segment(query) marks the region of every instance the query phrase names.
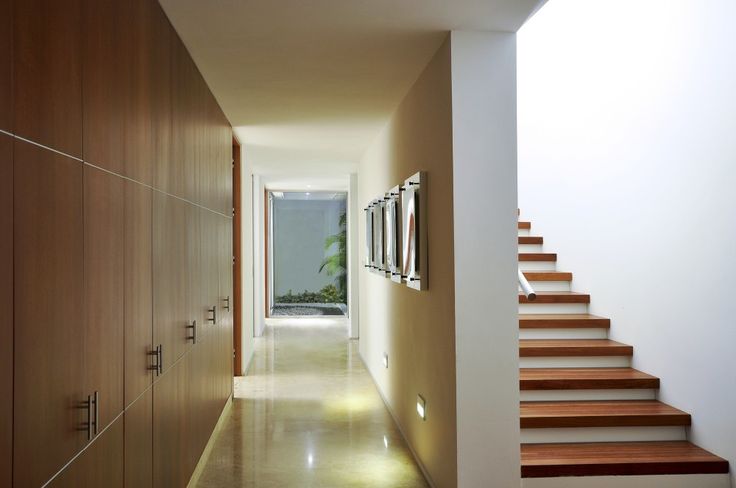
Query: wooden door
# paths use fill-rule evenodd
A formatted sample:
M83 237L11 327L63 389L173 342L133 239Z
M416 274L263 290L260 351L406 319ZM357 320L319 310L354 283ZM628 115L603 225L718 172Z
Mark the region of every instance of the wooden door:
M154 321L154 346L162 345L164 372L188 350L190 331L187 327L191 322L190 270L188 266L190 230L188 226L188 204L182 200L154 191L153 198L153 293Z
M82 156L82 47L81 0L14 0L13 5L14 30L13 51L13 89L15 133L25 138L79 158Z
M0 129L11 133L13 129L12 94L12 39L13 33L12 0L0 0Z
M153 389L151 387L125 411L125 488L151 488L153 484Z
M82 166L79 162L21 141L16 141L14 159L14 307L15 311L14 424L15 428L14 461L14 486L40 486L67 462L86 443L87 437L84 427L87 416L82 404L88 394L84 389L84 265Z
M244 371L242 352L242 323L243 313L242 290L242 236L241 173L241 161L240 146L233 137L233 168L232 172L233 190L233 318L234 376L242 376Z
M124 478L124 422L123 417L119 418L95 439L89 447L49 484L49 488L77 488L86 487L123 488Z
M85 286L85 350L86 392L99 392L97 411L99 415L97 422L97 433L111 423L116 416L123 411L124 401L124 243L124 182L122 178L89 166L84 167L84 264Z
M152 189L131 181L125 181L125 214L124 237L125 256L124 263L124 291L125 391L125 405L129 405L145 391L151 384L153 372L150 368L156 364L151 354L155 349L153 342L152 301Z
M13 139L0 133L0 310L6 311L5 317L0 320L0 335L3 339L0 343L0 486L12 486L12 451L13 387L13 228Z
M152 45L150 49L151 65L149 72L152 96L151 109L152 136L153 140L152 177L155 188L168 191L169 183L169 175L172 165L172 126L171 61L174 31L158 1L148 1L152 28Z
M220 389L218 397L224 401L232 392L233 370L233 359L232 302L233 298L232 293L233 264L232 251L232 219L218 215L218 233L219 241L218 245L219 269L219 285L220 301L223 310L218 326L222 354L218 355L218 374Z
M202 247L202 307L205 317L202 329L203 336L207 336L211 331L215 330L216 326L213 322L213 314L211 310L214 306L219 309L219 263L217 257L218 253L217 218L216 214L208 210L201 209L201 220L202 230L200 238ZM215 310L215 316L220 310Z

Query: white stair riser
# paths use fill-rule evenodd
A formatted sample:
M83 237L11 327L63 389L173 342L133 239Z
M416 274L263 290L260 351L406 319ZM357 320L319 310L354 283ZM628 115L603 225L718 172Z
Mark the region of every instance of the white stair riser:
M696 474L694 475L664 475L630 476L570 477L546 478L528 478L522 479L521 488L528 488L659 488L731 488L730 474Z
M588 304L584 303L557 303L547 304L536 302L519 304L519 314L584 314L588 312Z
M521 391L521 401L578 401L617 400L656 400L656 390L650 389L623 389L621 390L534 390Z
M530 229L518 229L518 236L529 236L530 234Z
M604 339L608 338L608 329L598 328L572 328L568 329L519 329L519 339Z
M685 428L681 426L658 426L654 427L606 427L521 429L521 443L576 443L599 442L634 442L657 441L677 441L686 440Z
M570 282L564 281L533 281L529 283L536 292L553 291L571 291L571 286ZM519 286L519 292L521 289Z
M631 358L626 356L615 356L611 357L520 357L520 368L586 368L609 367L631 367Z
M543 245L541 244L519 244L518 249L519 247L519 253L542 253L543 251Z
M523 271L556 271L556 262L552 261L519 261L519 268Z

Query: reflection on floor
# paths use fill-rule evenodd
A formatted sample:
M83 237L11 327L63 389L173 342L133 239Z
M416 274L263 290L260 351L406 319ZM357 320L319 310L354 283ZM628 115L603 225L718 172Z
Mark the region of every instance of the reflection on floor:
M335 319L279 319L268 326L264 337L259 340L249 376L236 379L234 404L216 440L196 487L309 487L332 488L359 487L428 487L358 355L357 342L348 340L346 320Z

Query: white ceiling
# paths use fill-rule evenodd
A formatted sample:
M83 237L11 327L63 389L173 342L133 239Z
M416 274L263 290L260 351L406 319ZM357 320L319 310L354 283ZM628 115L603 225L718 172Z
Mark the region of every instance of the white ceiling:
M314 174L354 171L360 157L451 30L462 29L516 31L543 0L159 0L191 53L245 147L246 161L260 174L286 174L296 172Z

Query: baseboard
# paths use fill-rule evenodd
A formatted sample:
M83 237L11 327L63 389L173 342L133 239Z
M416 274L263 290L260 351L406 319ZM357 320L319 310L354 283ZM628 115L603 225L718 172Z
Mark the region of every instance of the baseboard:
M229 412L233 404L233 396L232 393L227 400L218 420L197 464L186 488L194 488L197 484L212 451L215 440L222 429L224 425Z
M377 391L390 415L393 421L397 427L405 443L408 447L415 461L419 467L425 479L431 488L437 488L437 487L423 463L408 440L394 412L386 398L379 387L370 369L366 363L361 353L359 351L358 355L361 361L361 362L371 378Z

